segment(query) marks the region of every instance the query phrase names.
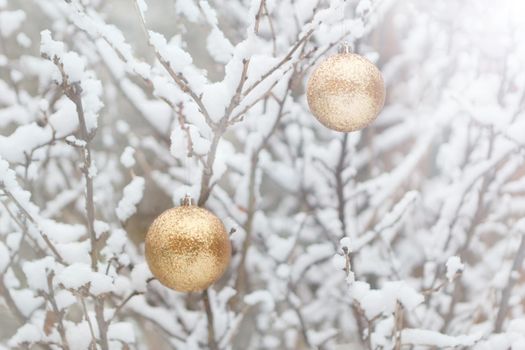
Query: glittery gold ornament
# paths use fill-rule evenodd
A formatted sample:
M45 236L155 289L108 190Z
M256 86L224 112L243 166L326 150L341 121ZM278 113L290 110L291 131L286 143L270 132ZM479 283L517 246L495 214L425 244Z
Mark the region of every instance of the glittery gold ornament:
M167 210L154 220L148 231L145 241L145 247L146 259L152 273L163 285L181 292L197 291L205 289L221 277L229 265L231 254L231 246L227 232L220 219L207 210L194 205L190 197L186 196L181 202L181 206Z
M385 96L384 83L380 72L376 66L362 56L351 53L345 44L340 52L326 59L318 65L309 78L307 85L307 99L310 110L319 121L328 128L338 131L347 132L359 130L364 128L374 121L384 104Z

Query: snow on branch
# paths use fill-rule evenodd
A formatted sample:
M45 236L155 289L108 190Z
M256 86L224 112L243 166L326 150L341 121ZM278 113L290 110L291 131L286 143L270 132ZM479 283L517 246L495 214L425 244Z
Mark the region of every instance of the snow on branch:
M474 346L481 337L480 335L472 335L450 336L434 331L419 329L404 329L401 335L402 343L406 345L413 345L436 346L441 348L452 347L462 347L460 346L470 347Z
M230 348L399 350L409 348L523 349L525 329L522 315L525 205L524 129L525 83L520 63L525 61L520 45L525 32L520 1L504 0L493 6L480 6L476 0L434 2L379 0L300 0L200 1L96 0L0 1L0 298L7 325L0 336L0 347L19 348L103 349L157 348L226 350ZM202 293L181 293L167 289L151 274L144 256L144 235L155 217L178 202L187 193L222 220L232 242L232 261L223 277ZM312 68L334 53L342 42L377 66L385 77L386 104L376 121L363 130L345 135L326 129L313 118L304 93Z
M124 222L137 212L137 208L136 207L142 198L144 190L145 183L144 178L136 176L124 189L123 192L123 198L120 200L116 209L116 214L120 221Z

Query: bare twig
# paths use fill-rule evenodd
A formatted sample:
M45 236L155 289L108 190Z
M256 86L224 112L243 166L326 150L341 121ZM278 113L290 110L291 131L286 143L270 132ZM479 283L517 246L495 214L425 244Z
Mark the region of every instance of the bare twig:
M96 233L94 227L95 219L95 215L93 185L93 180L92 175L90 172L92 164L90 143L94 135L90 135L87 129L81 97L82 90L79 84L64 85L64 91L66 95L75 105L77 114L79 121L79 127L81 138L85 143L80 153L83 163L82 171L84 175L86 190L86 202L85 200L87 219L87 226L89 234L91 246L91 266L94 271L98 271L98 253Z
M143 30L148 40L148 44L153 47L156 56L158 60L168 73L174 81L184 93L188 94L197 105L199 109L203 115L206 121L210 125L215 125L215 122L211 118L207 109L202 101L201 96L199 96L191 89L187 80L181 72L175 72L169 63L157 50L151 43L150 38L149 32L144 18L141 12L138 7L137 1L135 1L135 6L140 19Z
M97 339L95 334L93 325L91 321L85 301L84 297L83 296L79 296L81 303L84 315L89 328L92 339L91 346L92 350L96 350L97 348L96 343L97 345Z
M112 317L108 320L108 324L112 322L125 305L134 297L138 295L142 294L142 292L134 291L124 299L115 309Z
M5 189L3 190L6 194L17 207L20 211L38 230L44 241L55 257L55 258L59 263L64 264L64 261L56 248L49 238L39 227L37 222L32 216L17 200L10 192Z
M498 333L501 332L505 318L506 318L508 310L509 302L512 290L516 283L517 277L516 275L521 268L525 257L525 234L521 233L521 241L515 256L514 259L507 283L505 287L502 292L501 299L494 326L494 331Z
M289 304L295 312L299 321L300 327L300 332L303 338L304 342L308 348L313 349L312 343L308 335L308 329L300 308L295 305L293 301L288 300Z
M346 211L346 202L344 196L344 191L342 174L345 168L345 157L347 152L346 147L347 147L348 133L345 133L341 140L341 149L339 159L334 173L336 184L334 191L336 192L337 200L337 204L338 218L341 225L342 233L342 237L347 236L346 221L345 213Z
M394 315L394 332L393 336L395 340L394 350L401 350L401 344L402 346L401 337L401 331L403 327L403 307L399 301L397 301L395 310Z
M313 29L311 29L302 37L298 40L295 44L282 59L256 81L243 92L243 96L247 96L249 93L281 67L292 58L293 54L300 48L302 44L308 40L310 36L313 32Z
M256 199L255 195L256 191L256 175L259 159L260 152L266 148L269 139L276 130L282 117L284 114L284 106L289 92L288 88L286 92L279 104L279 108L275 120L269 133L264 138L258 147L253 151L251 158L251 163L248 188L248 200L247 217L244 225L246 232L246 236L243 243L241 254L241 258L238 267L237 277L235 285L237 290L240 291L244 288L246 276L244 264L251 241L253 228L253 221L256 209ZM292 83L290 79L289 84Z
M78 83L73 84L69 84L61 63L58 58L52 59L61 72L63 80L62 86L64 93L75 105L79 123L79 129L81 138L84 142L81 152L81 156L83 163L82 171L84 175L86 190L86 197L85 201L86 205L87 225L91 246L90 254L91 260L91 267L94 271L98 271L98 241L94 227L95 223L95 216L93 182L91 171L92 164L90 143L94 136L94 132L89 132L87 128L82 101L82 89ZM107 330L108 324L105 319L104 312L104 298L94 297L94 307L99 331L101 348L104 350L109 350L109 344L107 334Z
M2 294L5 302L10 311L20 324L23 324L28 320L20 310L12 297L10 290L6 286L4 282L4 274L0 274L0 294Z
M205 307L205 311L207 316L208 322L208 345L210 349L211 350L219 350L219 347L215 336L214 321L213 313L209 298L209 294L207 288L202 294L203 302Z
M61 339L62 345L62 349L68 350L69 346L66 335L66 330L63 322L64 318L64 310L59 310L56 301L52 282L54 277L54 272L48 273L47 280L48 290L47 297L52 307L54 314L57 318L57 329Z

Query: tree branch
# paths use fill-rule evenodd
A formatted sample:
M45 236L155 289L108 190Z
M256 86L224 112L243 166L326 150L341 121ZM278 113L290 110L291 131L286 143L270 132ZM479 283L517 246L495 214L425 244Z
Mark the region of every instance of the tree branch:
M509 301L513 287L515 286L517 279L517 274L522 267L525 256L525 234L521 232L521 241L515 256L514 259L511 270L509 274L508 280L506 285L502 292L501 299L495 322L494 329L495 333L501 333L503 324L508 312Z

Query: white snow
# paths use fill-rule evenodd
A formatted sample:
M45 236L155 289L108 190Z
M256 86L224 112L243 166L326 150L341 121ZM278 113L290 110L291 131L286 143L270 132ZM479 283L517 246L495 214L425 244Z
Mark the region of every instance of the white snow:
M75 52L67 52L62 55L61 60L63 67L64 72L67 76L69 83L75 83L79 82L83 79L84 75L85 65L84 60Z
M424 3L362 0L172 1L163 6L157 1L137 0L139 19L132 15L136 9L99 0L35 1L31 12L19 1L0 0L0 34L6 47L0 59L0 177L0 273L17 309L29 319L7 333L0 349L60 347L61 339L50 303L44 300L50 275L58 308L64 312L66 337L71 350L88 348L94 334L100 338L95 302L103 299L110 349L147 348L146 337L156 327L169 347L192 350L208 347L208 325L200 294L173 292L154 279L145 260L143 235L154 216L189 192L197 199L204 183L211 190L204 206L238 230L231 238L234 255L228 273L208 290L220 349L232 348L241 336L254 348L291 349L309 342L312 348L358 347L369 341L371 349L393 349L396 333L401 336L402 348L466 348L474 350L524 350L525 328L521 305L523 286L516 282L509 300L508 315L499 334L492 332L503 288L520 274L511 268L525 225L525 177L523 172L525 116L523 105L525 47L519 45L525 33L525 23L518 18L525 8L518 0L505 0L489 5L473 0ZM339 40L346 40L381 69L389 98L378 119L363 131L345 134L327 130L312 117L305 94L308 79L317 63L336 52ZM94 272L88 231L82 158L90 145L92 162L87 171L93 182L98 261ZM473 256L461 281L464 294L447 321L453 285L440 288L443 278L453 282L467 266L461 256ZM91 143L80 131L76 106L61 90L72 84L81 88L81 102ZM396 50L385 50L367 35L388 28ZM231 116L243 116L242 120L221 120L238 91ZM344 272L347 251L352 251L355 272ZM397 307L402 306L404 329L394 328ZM218 126L225 127L213 155L212 141ZM365 328L360 335L353 308L362 313ZM0 300L9 323L13 304ZM235 289L239 271L246 272L242 290ZM242 271L239 260L245 242L249 244ZM129 296L133 296L119 313L115 309ZM239 83L247 60L245 85ZM448 321L447 334L437 331ZM463 21L450 21L451 12Z
M365 313L366 319L371 319L385 312L392 312L394 307L391 303L396 301L392 299L387 300L383 294L380 290L370 290L359 302Z
M19 29L22 23L26 18L26 13L22 10L16 10L12 11L0 11L0 34L5 38L9 37Z
M323 344L329 340L330 339L336 337L339 332L339 330L334 328L325 329L321 331L312 330L308 330L308 338L311 343L315 346L319 346Z
M57 308L60 310L64 309L76 303L78 301L77 300L74 295L70 292L66 290L59 290L55 292L55 299L57 304Z
M148 6L145 0L137 0L137 4L140 11L141 11L141 14L144 18L146 11L147 13L148 7Z
M25 158L25 154L31 154L33 150L52 141L54 131L57 138L64 137L74 132L78 125L78 119L70 117L75 114L74 104L69 101L62 102L57 103L57 111L49 117L49 125L45 127L40 127L34 122L20 126L12 133L8 136L4 136L0 135L0 156L11 162L23 163Z
M102 86L101 82L94 77L91 73L86 73L82 79L81 84L83 92L82 93L82 101L83 105L87 131L90 132L94 131L98 125L98 114L100 110L103 106L101 99L102 90ZM78 72L74 72L74 74L78 74Z
M35 290L39 290L48 291L48 287L47 276L49 272L55 270L56 264L53 258L48 256L43 258L39 260L27 261L22 265L22 269L26 277L28 285L31 289Z
M121 341L125 343L135 343L135 336L132 323L126 322L114 322L109 325L108 334L108 338L111 339Z
M218 25L218 20L216 11L210 5L208 1L202 0L200 1L199 2L199 6L201 9L207 21L210 25L214 26Z
M87 231L85 226L80 224L69 224L58 222L54 220L50 219L44 219L40 221L40 226L43 231L55 242L60 243L66 243L75 242L84 235L85 235Z
M188 20L192 22L196 22L198 19L200 15L199 9L196 4L192 1L178 1L176 2L175 3L175 7L176 13L182 15Z
M113 279L109 276L101 272L92 272L90 279L90 292L94 294L94 295L98 295L111 292L114 290Z
M21 106L17 105L13 105L5 108L0 109L0 127L4 127L15 121L24 122L29 122L31 119L26 109Z
M452 256L447 260L446 265L446 276L449 282L452 282L456 275L457 274L462 272L464 268L464 264L463 264L458 256Z
M85 263L73 263L65 268L57 275L56 280L57 284L61 284L66 288L76 290L85 287L89 284L89 290L92 294L97 295L110 292L114 290L113 281L111 277L100 272L96 272L92 271L89 265Z
M28 317L39 307L44 304L44 298L40 296L35 296L34 292L28 289L22 289L20 290L11 290L11 295L15 304L24 316Z
M41 32L41 41L40 52L50 57L50 58L59 57L64 53L65 49L64 43L53 40L51 36L51 32L49 30L45 30Z
M215 61L222 63L226 63L232 58L233 52L233 46L229 40L225 36L223 32L216 27L214 27L207 38L206 46L211 56L213 57Z
M65 288L70 289L78 289L86 285L90 282L92 271L89 265L84 263L75 263L70 265L65 268L58 274L56 278L56 282L62 284Z
M318 244L314 244L309 246L306 252L299 257L292 268L291 275L292 282L299 280L309 267L316 264L319 261L332 257L334 253L333 246L328 243L320 243Z
M116 209L116 214L120 221L124 222L129 219L132 215L136 213L138 203L141 201L143 195L145 183L144 178L137 176L132 179L132 181L123 189L123 196L121 200L120 200Z
M18 33L16 39L18 43L21 47L27 48L31 47L32 42L30 38L24 33Z
M214 121L218 121L222 117L224 116L227 107L232 96L232 91L228 87L226 82L222 81L220 82L206 84L203 88L203 95L202 99L203 103L210 114L210 116Z
M130 146L127 146L124 150L120 158L121 163L127 168L131 168L136 164L134 156L135 152L134 148Z
M72 349L88 349L92 339L88 322L84 321L77 323L66 321L65 328L66 326L66 338L69 345ZM93 316L91 322L96 324Z
M152 275L147 264L145 263L140 263L135 266L131 272L130 276L134 290L141 292L145 292L147 287L147 280L152 277Z
M262 290L258 290L244 296L244 302L249 305L261 304L266 312L270 311L271 310L275 307L275 302L272 295L268 291Z
M66 262L71 264L76 262L83 263L89 263L91 259L89 253L91 245L89 240L83 240L85 241L56 244L56 248L60 255L64 260Z
M363 15L371 9L372 5L371 1L369 0L360 0L356 8L356 13L359 15Z
M97 220L95 220L94 225L94 229L97 240L101 235L106 233L109 232L110 228L109 224L103 221Z
M9 251L5 244L4 243L0 241L0 271L4 271L10 261L10 256Z
M337 254L333 256L332 263L335 269L342 270L345 268L346 264L346 259L344 256Z
M410 345L415 345L436 346L441 348L448 347L464 346L469 347L473 346L481 337L481 335L470 335L450 336L432 330L416 329L403 329L401 333L401 340L403 344Z
M296 238L292 236L288 238L281 238L277 236L270 238L268 242L269 249L268 254L273 257L277 261L285 261L291 252L294 246L295 246Z
M162 58L168 63L171 68L177 72L181 71L189 65L193 61L190 55L185 51L181 48L174 44L168 44L164 36L163 35L153 31L149 31L150 42Z
M86 71L84 58L74 51L66 51L65 46L62 42L56 41L52 39L50 30L45 30L41 32L41 42L40 51L56 64L61 65L63 73L67 78L69 84L80 83L82 90L82 104L86 126L88 133L92 132L98 125L98 113L103 105L100 99L102 88L100 81L95 78L92 71ZM55 76L55 79L61 82L60 76Z
M394 281L385 283L383 287L379 289L371 289L367 283L361 282L356 282L351 285L351 292L353 297L361 306L364 311L367 318L371 319L381 314L388 314L394 312L397 302L401 303L408 311L411 311L424 301L424 297L403 281Z
M342 249L346 249L349 253L350 252L352 251L351 246L351 242L352 244L350 237L343 237L339 242Z
M121 256L125 246L128 243L126 231L120 229L112 230L107 240L106 245L102 251L105 254L109 255L110 257L114 255Z
M18 328L14 336L9 340L8 345L13 348L25 344L33 344L39 341L43 338L43 334L39 327L30 323L28 323Z

